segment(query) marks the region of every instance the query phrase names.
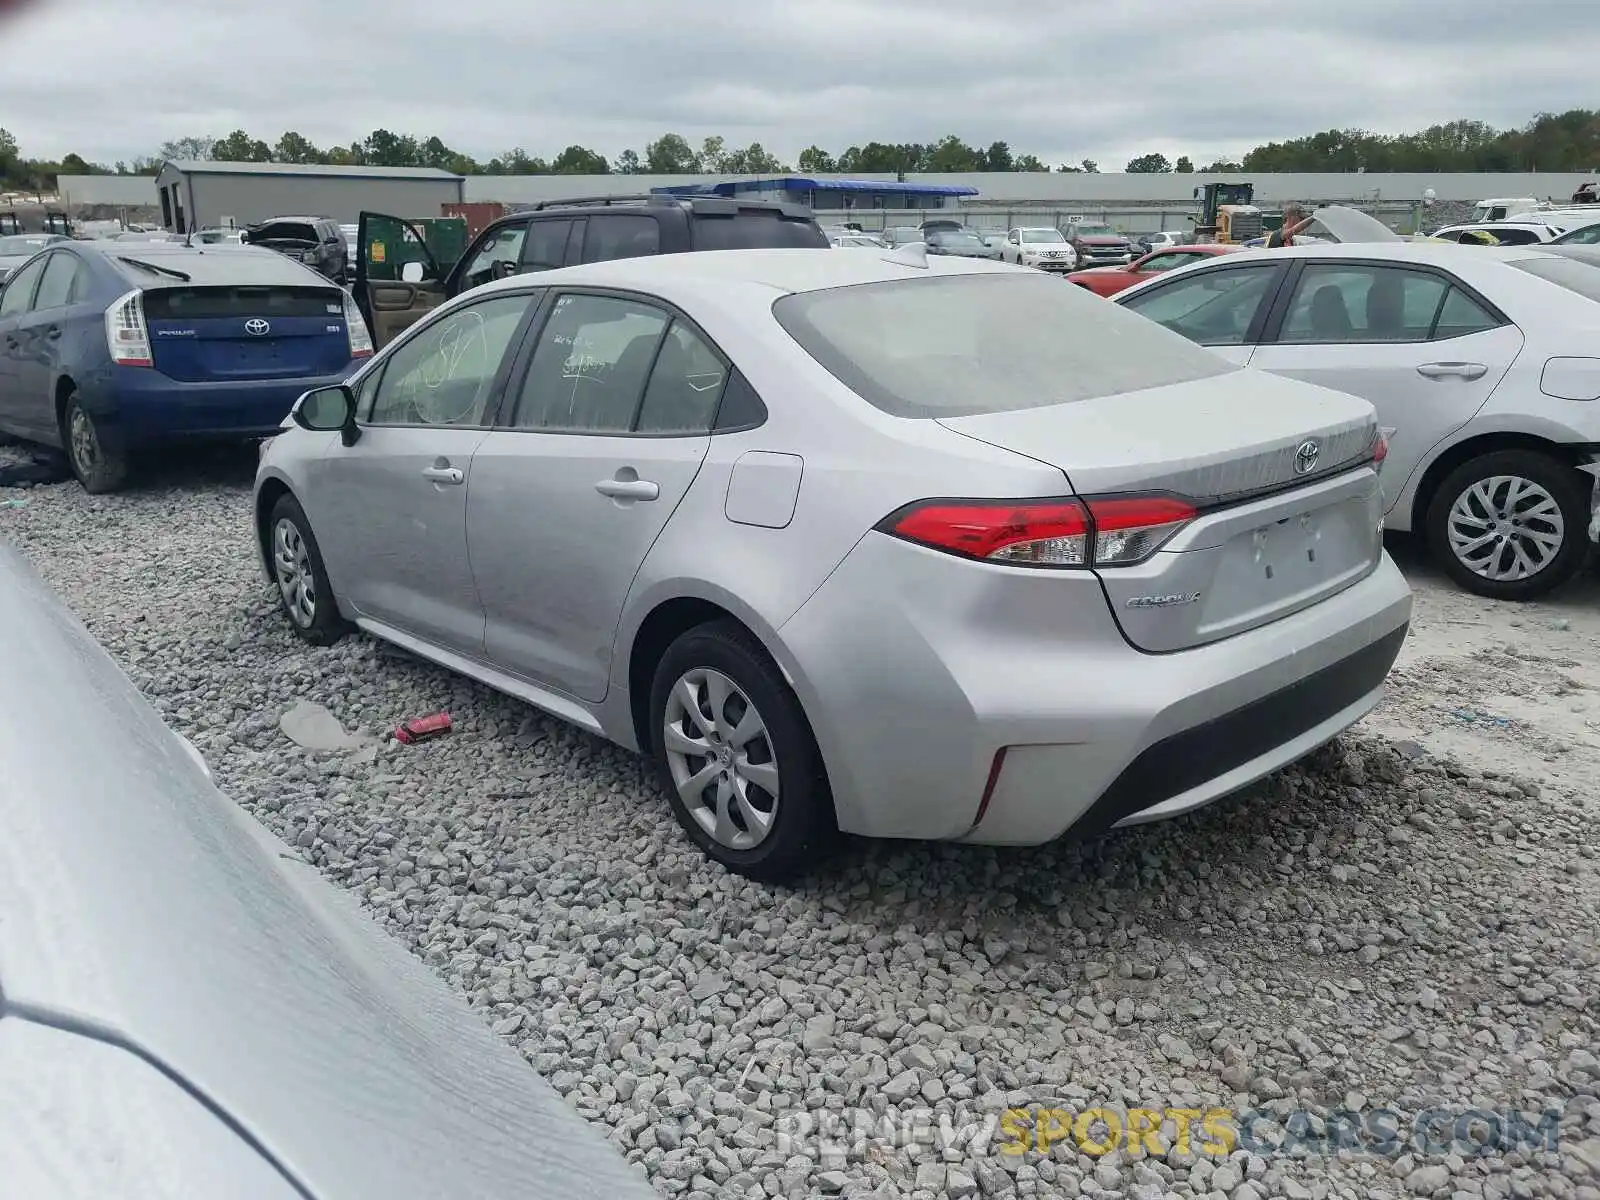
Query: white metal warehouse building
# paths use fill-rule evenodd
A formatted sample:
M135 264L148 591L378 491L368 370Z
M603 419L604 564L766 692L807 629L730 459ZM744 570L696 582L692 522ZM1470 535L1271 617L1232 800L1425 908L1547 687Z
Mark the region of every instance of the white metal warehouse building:
M405 217L438 217L442 205L462 202L464 177L441 170L422 168L357 167L201 161L168 161L153 181L163 226L178 232L227 225L243 226L281 215L327 216L341 222L355 222L363 208Z

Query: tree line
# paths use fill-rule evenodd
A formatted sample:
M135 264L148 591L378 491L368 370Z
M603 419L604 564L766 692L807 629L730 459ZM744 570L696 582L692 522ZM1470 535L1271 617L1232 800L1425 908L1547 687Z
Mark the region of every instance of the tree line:
M165 159L439 168L465 175L609 174L946 173L991 172L1099 172L1099 164L1090 159L1050 166L1032 153L1016 153L1004 140L978 147L953 134L925 143L866 142L835 153L813 144L800 152L792 167L756 142L737 148L718 136L704 138L698 149L679 133L665 133L639 150L626 149L614 158L575 143L547 159L517 147L482 161L452 147L436 135L424 138L381 129L347 145L319 147L298 132L288 131L270 143L241 129L222 137L188 136L163 144L155 155L112 164L93 163L74 153L55 161L24 158L14 138L0 128L0 187L45 192L59 174L153 175ZM1356 129L1331 130L1288 141L1259 145L1237 160L1218 160L1198 167L1187 155L1171 161L1162 153L1146 153L1129 160L1123 169L1134 173L1245 172L1441 172L1588 171L1600 169L1600 110L1574 109L1560 114L1541 113L1519 129L1497 129L1482 121L1457 120L1412 133L1392 135Z

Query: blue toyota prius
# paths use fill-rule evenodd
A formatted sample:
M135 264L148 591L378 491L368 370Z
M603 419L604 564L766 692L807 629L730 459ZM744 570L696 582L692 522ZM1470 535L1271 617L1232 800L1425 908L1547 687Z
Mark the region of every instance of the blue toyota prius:
M373 349L368 330L350 295L321 275L269 249L237 246L68 241L55 243L11 272L0 292L0 433L64 450L69 466L88 492L112 492L126 479L130 459L143 448L182 439L244 439L275 434L301 392L343 381Z

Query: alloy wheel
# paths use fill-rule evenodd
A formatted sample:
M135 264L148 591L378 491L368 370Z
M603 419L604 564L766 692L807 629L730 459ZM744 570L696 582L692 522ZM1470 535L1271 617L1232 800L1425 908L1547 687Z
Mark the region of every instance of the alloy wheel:
M710 838L728 849L749 850L761 844L770 835L778 811L780 775L767 726L750 698L730 677L710 668L696 668L681 675L669 692L664 715L664 749L672 780L686 810Z
M276 523L273 534L273 565L275 577L287 611L292 619L303 628L310 628L316 616L316 593L315 580L304 538L294 522L285 518Z
M1548 567L1560 552L1566 537L1566 527L1559 503L1541 484L1516 475L1493 475L1478 480L1465 489L1450 507L1447 525L1450 546L1458 561L1471 572L1493 582L1512 582L1528 579Z
M69 420L69 435L74 462L82 474L91 474L100 463L101 455L97 436L91 420L81 408L74 407Z

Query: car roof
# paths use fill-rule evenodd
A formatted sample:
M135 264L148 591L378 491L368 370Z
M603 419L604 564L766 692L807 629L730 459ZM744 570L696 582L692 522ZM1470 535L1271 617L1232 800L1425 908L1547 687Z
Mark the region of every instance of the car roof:
M1278 261L1285 257L1343 259L1356 258L1388 260L1424 264L1433 263L1446 267L1458 262L1482 262L1486 257L1511 260L1538 255L1543 249L1539 246L1489 246L1467 245L1444 241L1397 242L1372 242L1324 243L1267 249L1245 249L1236 256L1239 261Z
M187 282L196 285L310 286L315 285L336 286L317 273L271 249L242 246L190 246L179 243L107 243L75 243L102 257L135 286L154 287L184 282L160 272L148 272L140 269L132 260L142 260L168 271L178 271L191 276Z
M769 292L792 293L808 292L875 282L1002 271L1031 276L1032 270L1006 266L990 260L928 256L925 268L894 259L895 251L842 254L831 248L785 248L705 251L614 260L538 272L537 276L513 276L473 288L473 296L536 286L578 285L625 289L636 288L671 299L676 292L744 285Z
M297 222L312 223L332 219L321 216L298 215L291 214L270 217L254 223L255 226L270 224L278 222Z

